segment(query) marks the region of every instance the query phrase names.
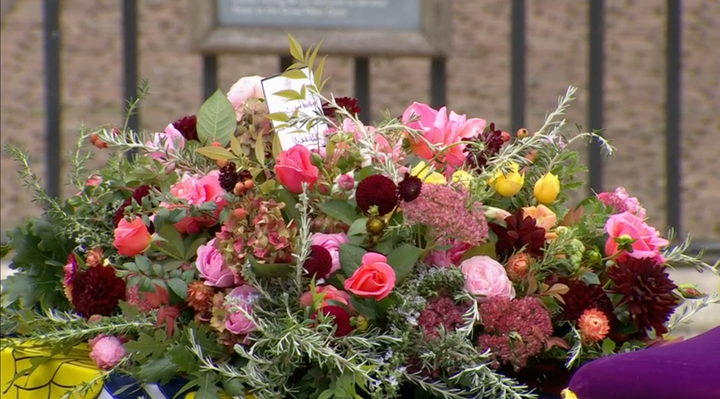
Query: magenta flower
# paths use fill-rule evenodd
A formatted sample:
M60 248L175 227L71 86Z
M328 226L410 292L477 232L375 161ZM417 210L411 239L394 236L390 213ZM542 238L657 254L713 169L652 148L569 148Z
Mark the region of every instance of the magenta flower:
M642 219L646 219L646 212L636 197L630 197L624 188L619 187L613 192L603 192L598 194L598 199L604 203L608 207L614 209L617 213L628 212Z

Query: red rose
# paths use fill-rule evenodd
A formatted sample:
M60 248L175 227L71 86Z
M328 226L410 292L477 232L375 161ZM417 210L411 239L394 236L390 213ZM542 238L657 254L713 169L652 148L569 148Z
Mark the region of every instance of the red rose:
M283 152L278 155L274 169L278 180L291 193L298 194L302 192L302 183L305 182L311 187L317 182L319 172L317 167L312 164L311 159L311 153L305 146L298 144L288 150Z
M124 219L119 222L117 227L114 232L115 238L112 245L117 249L119 254L128 257L133 257L145 251L149 246L151 242L151 236L141 218L135 218L130 222Z

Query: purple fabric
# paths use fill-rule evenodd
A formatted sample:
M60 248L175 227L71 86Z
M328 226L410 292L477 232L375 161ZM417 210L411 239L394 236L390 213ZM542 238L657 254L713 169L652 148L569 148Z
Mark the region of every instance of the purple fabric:
M687 340L658 347L601 358L584 365L575 373L570 382L569 389L580 399L679 399L683 398L702 399L720 399L720 326L705 333Z

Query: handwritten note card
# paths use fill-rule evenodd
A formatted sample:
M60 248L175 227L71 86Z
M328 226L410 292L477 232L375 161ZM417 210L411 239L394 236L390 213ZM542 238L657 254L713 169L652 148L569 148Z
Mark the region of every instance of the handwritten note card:
M303 85L312 85L311 74L307 67L301 70L307 78L303 79L292 79L279 75L266 78L261 81L269 113L284 113L291 115L297 110L299 116L312 116L322 112L322 101L318 96L306 90L306 98L301 100L290 100L274 94L284 90L294 90L301 93ZM328 126L323 123L316 124L308 131L302 126L295 126L277 129L282 122L273 121L283 149L284 151L298 144L302 144L310 149L317 149L325 144L325 132Z

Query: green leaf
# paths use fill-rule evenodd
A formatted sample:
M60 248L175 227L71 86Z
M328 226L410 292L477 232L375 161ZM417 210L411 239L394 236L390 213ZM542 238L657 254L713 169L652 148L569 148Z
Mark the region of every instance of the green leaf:
M160 358L165 351L165 346L161 343L157 342L153 337L145 333L140 332L137 340L131 340L123 345L126 351L131 354L134 360L138 361L149 358Z
M232 152L235 156L239 157L244 154L243 153L241 146L237 138L233 135L231 135L230 138L230 147Z
M155 383L166 384L174 377L175 377L179 367L167 356L164 356L159 358L151 360L141 365L136 375L141 381Z
M355 236L366 235L366 226L368 218L363 217L353 221L350 225L347 235L351 237Z
M350 244L339 244L339 258L341 265L341 267L346 277L350 277L361 264L362 258L367 252L361 247Z
M205 372L199 379L199 384L198 389L194 397L196 399L220 399L218 392L217 381L217 377L215 373Z
M260 165L264 165L265 163L265 151L263 139L264 136L262 134L258 134L255 144L255 156L257 161Z
M474 246L466 251L461 258L461 262L462 261L466 260L475 256L487 256L497 260L497 255L495 249L495 242L488 242L482 244L478 246Z
M227 354L226 348L218 342L217 333L211 329L206 323L197 327L191 328L186 328L184 331L184 340L187 345L199 344L203 349L203 353L207 356L213 358L221 358ZM194 332L195 341L190 341L190 331Z
M185 254L185 249L182 237L172 223L164 223L157 232L158 236L166 240L165 243L156 243L165 250L179 258L183 258Z
M173 278L166 282L171 291L178 295L181 299L186 300L188 292L188 287L186 282L180 278Z
M245 388L243 384L239 378L222 378L222 388L225 393L231 396L239 397L243 396L245 392Z
M175 345L168 350L168 355L175 364L179 366L181 372L187 374L197 371L199 368L198 362L196 356L183 344L179 345Z
M268 120L279 122L287 122L289 121L289 117L286 113L282 112L279 112L275 113L271 113L265 116L265 118L270 119Z
M589 285L599 285L600 283L599 277L594 273L589 271L585 271L581 276L581 281Z
M327 56L326 54L321 60L318 64L318 65L315 69L313 76L314 84L317 90L321 92L322 86L322 77L324 66Z
M335 199L331 199L318 205L319 209L327 215L340 221L348 226L352 225L357 217L357 214L354 207L346 201Z
M286 204L286 205L283 211L287 216L288 220L295 220L298 224L301 219L299 210L296 207L296 202L295 198L292 193L283 188L279 188L277 192L278 199Z
M226 160L236 158L231 152L226 149L222 147L212 146L208 146L206 147L201 147L196 149L195 152L208 158L215 160Z
M333 398L334 394L334 389L327 388L329 389L324 390L318 397L317 399L329 399Z
M323 40L321 39L319 43L316 45L314 47L308 58L307 67L308 65L309 70L312 70L314 66L315 61L322 44Z
M249 261L253 272L257 277L264 278L282 278L286 277L291 273L293 269L293 265L289 264L266 264L258 262L254 257L248 256Z
M236 115L233 107L223 92L218 89L202 105L197 115L197 129L199 140L203 144L208 145L214 142L218 142L223 147L228 145L230 138L234 133L237 127Z
M298 69L293 69L295 70L288 70L284 72L280 75L289 79L305 79L308 77L307 76L303 71Z
M200 237L193 240L190 244L186 246L185 253L183 259L186 261L188 261L197 254L197 249L208 241L205 237Z
M296 60L304 63L305 61L303 54L302 46L289 34L288 33L289 51L292 57Z
M4 258L10 251L10 249L9 245L1 245L0 248L0 259Z
M278 134L273 134L272 147L272 155L274 160L277 160L278 155L283 152L281 142Z
M612 340L609 338L607 338L603 340L602 345L602 353L606 355L613 354L616 347L616 343Z
M290 100L303 100L304 98L305 97L301 95L301 93L295 90L289 89L285 89L287 90L281 90L272 94L276 96Z
M403 244L392 251L388 254L387 259L388 264L392 267L396 275L396 281L395 285L398 286L403 282L412 271L420 256L423 252L423 250L410 244Z

